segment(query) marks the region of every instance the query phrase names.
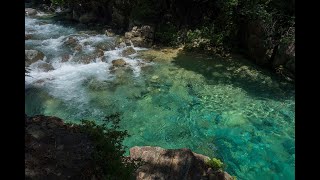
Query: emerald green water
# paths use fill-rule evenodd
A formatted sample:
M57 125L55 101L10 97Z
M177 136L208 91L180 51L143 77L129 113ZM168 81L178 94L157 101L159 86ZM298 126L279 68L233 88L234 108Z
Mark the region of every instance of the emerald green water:
M53 64L55 71L44 72L32 67L31 76L26 78L25 101L25 110L28 115L42 114L56 116L69 121L77 122L82 119L91 119L99 121L105 116L117 112L121 112L121 128L127 129L131 137L125 139L124 144L129 148L133 146L160 146L164 148L189 148L193 151L209 156L221 158L227 166L226 171L240 179L294 179L295 155L295 95L294 86L278 79L269 73L248 62L236 58L228 61L213 57L191 54L180 53L171 61L158 61L142 67L135 62L144 62L144 60L134 56L124 60L132 64L126 69L119 68L114 73L108 69L111 65L110 60L97 60L87 64L68 62L60 62L56 58L63 47L60 43L61 37L76 33L75 29L49 24L43 26L53 26L61 31L61 35L53 34L50 39L39 35L36 40L26 40L26 47L47 52L49 57L46 61ZM105 50L105 58L113 60L121 49L111 51ZM40 34L46 31L49 35L51 28L35 27L34 35ZM34 19L26 18L26 28L33 28ZM96 41L100 36L90 37ZM49 45L40 42L50 41Z

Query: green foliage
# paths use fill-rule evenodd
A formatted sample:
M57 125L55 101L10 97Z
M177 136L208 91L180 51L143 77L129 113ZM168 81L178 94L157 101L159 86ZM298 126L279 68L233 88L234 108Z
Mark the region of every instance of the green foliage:
M137 0L132 2L134 2L130 16L131 19L134 20L138 21L147 22L147 23L155 21L156 17L157 19L159 15L158 12L160 12L156 10L157 1L151 0Z
M224 168L224 164L221 162L222 161L216 158L212 158L210 159L205 163L214 170L224 169L222 168Z
M177 45L178 37L178 31L177 27L171 24L161 24L158 29L157 29L155 33L155 37L156 41L157 41L162 44L169 45Z
M208 51L222 55L239 46L242 36L242 31L249 31L246 25L251 22L258 21L261 25L264 32L261 38L267 42L267 44L280 42L278 41L283 38L288 40L294 36L284 36L290 28L294 27L295 13L295 0L217 0L213 1L177 0L173 1L169 0L128 0L124 1L112 0L51 0L53 3L70 7L80 13L89 12L94 12L99 16L106 17L105 22L116 21L110 24L120 24L115 28L124 28L128 27L130 22L136 25L143 24L156 24L155 35L156 42L165 45L173 46L181 44L185 44L187 50L193 51L195 50ZM193 9L201 9L201 11L190 11Z
M119 131L120 114L115 114L105 118L105 123L101 125L97 125L94 121L82 120L80 126L80 131L85 133L89 135L92 140L94 144L94 151L92 156L95 168L93 170L95 175L99 175L103 179L133 179L133 174L140 164L139 162L136 162L126 158L124 156L125 151L122 142L128 135L127 131Z

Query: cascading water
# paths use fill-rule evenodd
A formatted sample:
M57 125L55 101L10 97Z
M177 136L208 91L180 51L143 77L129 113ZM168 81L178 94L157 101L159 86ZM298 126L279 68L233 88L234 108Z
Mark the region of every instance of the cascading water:
M46 57L41 61L36 62L30 65L30 76L26 77L25 100L25 110L28 115L42 114L60 117L67 121L78 122L82 119L92 119L98 122L105 116L119 111L122 115L121 128L127 129L131 137L127 138L123 143L129 147L143 145L160 146L164 148L189 148L198 153L221 158L227 166L225 170L241 179L294 179L295 148L294 111L295 106L294 89L291 85L281 81L264 71L247 62L237 61L226 62L217 58L195 55L180 55L170 62L160 61L151 63L136 55L122 56L123 48L118 48L114 46L115 39L95 32L78 30L74 28L60 25L42 14L41 18L25 18L26 34L31 34L31 39L25 41L25 48L37 50L43 52ZM127 68L113 68L112 60L122 58L127 64ZM137 52L145 49L133 47ZM42 64L50 66L49 70L44 68Z

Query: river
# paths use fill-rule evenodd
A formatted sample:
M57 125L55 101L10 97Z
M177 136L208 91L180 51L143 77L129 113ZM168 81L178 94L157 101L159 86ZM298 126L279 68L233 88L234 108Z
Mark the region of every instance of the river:
M295 172L295 94L294 85L283 81L272 74L243 59L234 58L230 60L197 54L179 53L175 56L161 60L161 56L150 62L145 59L137 53L124 57L121 53L124 48L114 48L115 38L107 36L100 32L88 31L58 22L44 14L35 18L25 17L25 34L31 34L31 39L25 40L25 49L34 49L43 52L47 58L30 65L30 76L26 76L25 83L25 112L29 115L41 114L59 117L70 122L78 122L82 119L90 119L99 122L106 116L117 112L121 113L121 128L127 130L131 136L125 139L124 143L127 147L148 145L166 148L189 148L193 151L212 157L219 157L226 165L226 171L240 179L270 179L293 180ZM76 50L67 45L68 37L72 37L82 46L82 50ZM126 61L126 67L112 69L112 60L121 58ZM137 52L146 52L151 50L133 47ZM94 56L99 48L103 50L101 57ZM44 62L51 65L49 71L43 69Z

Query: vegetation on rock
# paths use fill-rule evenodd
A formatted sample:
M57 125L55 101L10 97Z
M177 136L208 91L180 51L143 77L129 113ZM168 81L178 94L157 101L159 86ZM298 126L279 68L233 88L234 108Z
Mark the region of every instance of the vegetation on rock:
M88 134L93 142L94 146L94 150L92 155L95 169L93 169L95 175L101 175L101 179L133 179L135 170L138 168L139 164L137 162L125 157L124 155L125 151L125 147L121 144L125 137L129 136L127 131L123 131L119 130L120 114L114 114L105 118L105 122L101 125L97 125L94 121L82 120L80 127L80 131Z
M210 159L205 163L210 167L214 169L212 170L219 170L224 168L224 163L219 159L216 158L212 158Z

